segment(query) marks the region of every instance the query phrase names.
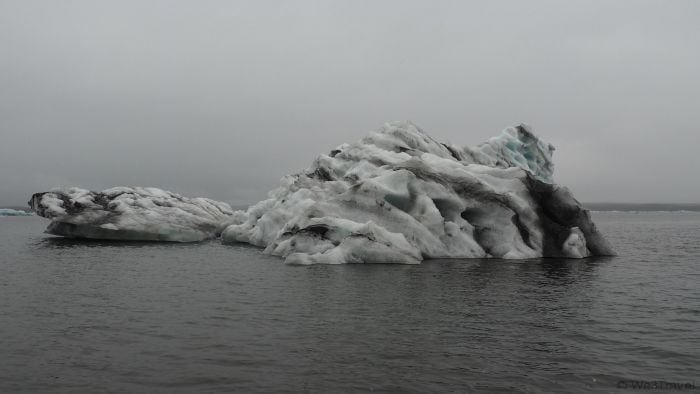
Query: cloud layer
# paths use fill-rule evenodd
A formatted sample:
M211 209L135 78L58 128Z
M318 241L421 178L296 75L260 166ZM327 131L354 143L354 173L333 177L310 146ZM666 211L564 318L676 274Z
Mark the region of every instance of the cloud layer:
M262 199L282 175L305 168L316 155L346 141L353 141L385 121L410 119L437 138L465 145L477 144L515 122L524 122L557 147L555 180L571 187L583 201L620 201L699 202L700 184L697 180L700 110L700 45L699 2L691 1L566 1L413 2L409 1L190 2L180 1L60 2L0 1L0 205L22 204L32 192L69 184L97 190L118 185L156 186L191 196L204 196L240 204Z

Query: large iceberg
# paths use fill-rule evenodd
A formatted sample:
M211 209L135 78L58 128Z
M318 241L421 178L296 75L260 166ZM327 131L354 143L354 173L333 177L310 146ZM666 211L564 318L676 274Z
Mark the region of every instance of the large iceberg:
M233 211L228 204L204 198L186 198L174 193L155 188L127 187L116 187L99 192L94 192L78 188L73 188L34 194L29 202L32 209L39 215L52 220L45 232L52 234L70 237L118 240L193 242L218 237L227 221L232 217Z
M612 248L598 231L589 214L566 188L553 184L553 146L542 141L525 125L513 126L475 148L437 142L411 122L391 122L354 143L342 144L328 154L320 155L304 172L284 177L279 187L269 193L269 197L243 211L232 211L227 204L203 198L190 199L160 189L119 187L97 192L74 188L35 194L29 204L39 215L53 219L46 232L58 235L89 238L191 242L220 236L226 244L242 242L264 247L265 253L283 257L289 264L390 263L415 263L432 258L478 258L491 257L513 259L544 257L578 258L614 254Z
M391 122L355 143L341 145L326 155L320 155L306 171L283 178L281 185L270 193L269 198L233 215L231 223L222 233L223 243L243 242L264 247L266 253L283 257L289 264L386 263L415 263L432 258L475 258L492 257L514 259L545 257L583 258L589 256L614 254L612 248L597 230L588 213L566 188L552 184L554 147L540 140L525 124L509 128L477 147L463 147L438 142L410 122Z

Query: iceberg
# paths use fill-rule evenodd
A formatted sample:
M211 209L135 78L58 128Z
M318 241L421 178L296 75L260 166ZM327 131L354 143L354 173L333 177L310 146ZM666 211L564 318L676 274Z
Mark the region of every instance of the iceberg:
M30 206L38 215L52 220L45 232L51 234L69 237L116 240L195 242L218 237L223 229L225 222L232 217L233 211L228 204L204 198L187 198L171 192L151 187L116 187L99 192L94 192L79 188L59 189L48 192L34 194L29 202Z
M0 216L32 216L35 215L31 212L20 210L5 208L0 208Z
M52 220L46 231L55 235L102 239L195 242L218 237L226 244L247 243L264 248L264 253L282 257L289 264L388 263L414 264L432 258L489 258L522 259L544 257L584 258L591 256L614 255L613 249L596 227L589 214L567 189L554 183L553 146L541 140L524 124L507 128L500 134L473 148L438 142L411 122L390 122L354 143L346 143L316 158L305 171L282 178L280 185L263 200L245 210L233 211L228 204L204 198L188 198L156 188L118 187L98 192L78 188L60 189L33 195L29 204L37 214Z
M269 193L269 198L234 214L221 236L224 243L248 243L265 248L265 253L283 257L288 264L393 263L415 264L425 259L440 258L494 258L517 259L544 257L580 258L614 254L613 249L597 229L589 214L566 188L553 183L553 146L543 142L524 124L508 128L499 135L476 147L462 147L437 141L411 122L390 122L355 143L341 145L327 154L321 154L304 172L284 177L279 187Z

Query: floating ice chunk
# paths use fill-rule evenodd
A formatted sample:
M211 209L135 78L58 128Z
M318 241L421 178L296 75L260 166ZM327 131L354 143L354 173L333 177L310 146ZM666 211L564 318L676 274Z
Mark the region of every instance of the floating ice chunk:
M289 264L342 263L415 263L428 258L500 257L517 259L539 257L579 257L614 254L612 249L595 227L588 214L566 189L553 184L552 146L540 140L524 125L508 128L502 134L475 148L463 148L438 142L410 122L392 122L371 133L356 143L341 145L326 155L319 156L305 172L284 178L280 187L270 193L270 198L234 215L230 225L221 235L225 243L245 242L264 247L266 253L284 257Z
M31 212L24 211L22 210L18 210L6 208L0 208L0 216L31 216L35 215Z
M343 144L326 155L320 155L305 172L284 177L279 187L269 193L269 197L246 210L233 212L227 204L201 198L189 199L160 189L119 187L97 193L77 188L35 194L29 204L39 215L53 219L46 232L59 235L91 238L191 242L221 235L224 243L244 242L263 247L267 253L284 257L289 264L389 263L417 263L424 259L494 257L514 259L541 257L581 257L614 254L612 248L597 230L588 213L567 189L553 184L553 147L539 139L524 125L512 127L483 144L472 148L439 143L410 122L391 122L354 143Z
M204 198L186 198L173 193L155 188L127 187L116 187L99 192L94 192L78 188L74 188L34 194L29 204L37 214L52 220L46 231L51 234L71 237L122 240L194 242L218 236L223 228L226 221L232 218L233 212L228 204Z
M586 241L584 235L578 227L573 227L569 236L564 243L562 249L566 257L575 258L580 258L587 257L589 253L586 246Z

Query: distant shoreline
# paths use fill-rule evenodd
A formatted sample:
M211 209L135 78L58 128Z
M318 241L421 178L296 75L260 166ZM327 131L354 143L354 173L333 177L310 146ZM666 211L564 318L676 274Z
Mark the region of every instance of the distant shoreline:
M641 212L664 211L668 212L685 211L691 211L700 212L700 204L693 204L689 203L681 204L659 203L583 203L584 207L592 211L621 211L625 212L628 211Z

